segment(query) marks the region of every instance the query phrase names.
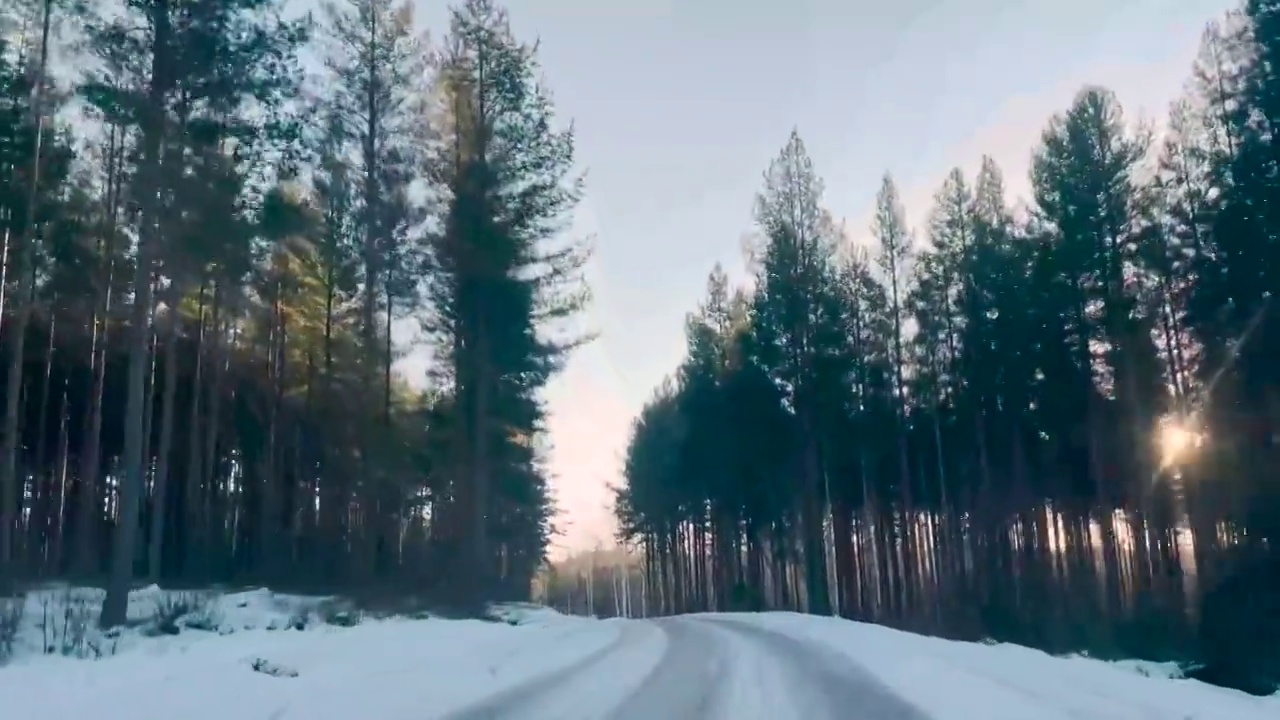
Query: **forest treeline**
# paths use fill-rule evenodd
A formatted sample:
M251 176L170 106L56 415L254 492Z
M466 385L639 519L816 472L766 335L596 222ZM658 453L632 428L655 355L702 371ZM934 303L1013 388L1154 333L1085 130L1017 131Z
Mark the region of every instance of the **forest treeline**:
M1280 1L1252 0L1208 26L1186 89L1159 134L1127 119L1112 91L1087 86L1045 128L1032 154L1029 198L1012 205L1000 169L988 157L974 177L955 169L939 187L924 227L910 228L893 180L886 175L875 202L871 246L856 245L824 205L823 184L799 135L793 134L767 169L755 205L750 281L735 289L719 267L710 274L704 302L687 318L687 356L635 420L616 503L622 537L643 553L645 603L651 612L780 608L843 616L954 637L1018 642L1054 651L1180 659L1204 664L1200 676L1259 691L1276 685L1280 672L1280 406L1280 249Z
M0 10L0 227L3 231L0 457L0 580L11 585L53 579L107 584L102 624L123 623L127 588L141 580L190 585L261 583L275 587L418 596L471 609L488 598L526 598L552 529L540 392L578 342L570 321L588 299L580 272L589 248L563 236L582 189L570 126L557 118L532 45L515 39L504 11L489 0L461 0L442 38L429 44L407 0L336 0L303 17L289 17L284 0L22 0ZM432 353L427 378L404 378L392 367L403 350L393 339L407 322Z

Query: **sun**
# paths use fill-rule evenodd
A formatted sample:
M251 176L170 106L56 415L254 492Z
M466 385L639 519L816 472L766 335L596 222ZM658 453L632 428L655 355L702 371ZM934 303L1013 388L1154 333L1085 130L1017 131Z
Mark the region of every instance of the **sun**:
M1186 461L1203 443L1203 435L1199 432L1186 420L1179 418L1166 418L1159 426L1157 437L1157 443L1161 458L1161 467L1169 467Z

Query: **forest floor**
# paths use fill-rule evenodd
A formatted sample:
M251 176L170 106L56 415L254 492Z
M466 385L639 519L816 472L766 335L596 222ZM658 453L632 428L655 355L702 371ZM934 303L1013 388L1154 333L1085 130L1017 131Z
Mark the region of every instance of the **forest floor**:
M690 616L650 621L576 619L530 605L495 608L495 621L366 616L335 599L286 595L260 590L224 594L165 592L151 586L131 594L129 627L105 635L94 630L100 591L62 588L29 593L0 678L0 716L10 720L124 720L354 720L494 720L505 717L564 720L677 720L823 718L886 720L1245 720L1280 718L1280 696L1259 698L1175 677L1169 666L1054 657L1019 646L951 642L848 621L783 613ZM17 614L0 606L0 632Z

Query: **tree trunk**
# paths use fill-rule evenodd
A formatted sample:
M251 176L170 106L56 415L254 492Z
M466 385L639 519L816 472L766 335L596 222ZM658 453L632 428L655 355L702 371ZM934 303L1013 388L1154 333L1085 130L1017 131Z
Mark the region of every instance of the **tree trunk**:
M161 406L161 428L156 462L148 556L148 575L151 583L159 584L162 573L162 563L171 449L173 444L174 419L178 372L178 347L180 318L178 307L182 295L176 283L171 290L168 325L166 334L163 366L165 374ZM203 287L201 293L201 303L203 303Z
M201 425L204 391L203 382L205 327L205 289L208 283L204 281L201 286L196 342L194 350L194 366L190 386L190 412L188 420L187 455L187 466L183 486L183 517L185 526L181 535L182 543L180 555L183 575L191 579L193 568L188 566L197 551L201 516L200 510L203 485L201 439ZM213 289L212 325L216 328L218 321L218 292L216 284Z
M113 542L111 574L101 612L100 625L111 628L126 622L128 592L133 569L140 501L143 487L145 439L143 435L146 398L146 372L149 353L152 264L159 212L160 168L159 155L165 135L165 101L167 93L165 74L169 69L169 0L155 0L152 7L153 47L150 90L145 112L143 163L140 169L141 223L133 285L135 293L131 317L127 394L125 414L125 448L120 493L120 509Z
M803 538L803 553L808 612L817 615L832 615L832 609L827 578L825 553L821 472L817 434L814 424L806 418L804 433L805 443L802 468L805 488L802 496L803 512L800 528Z
M31 507L27 528L22 534L24 541L30 547L21 550L22 555L30 560L39 554L39 548L47 531L43 529L46 519L47 498L50 493L49 487L55 475L45 473L45 459L47 451L47 444L53 358L56 345L56 315L52 310L58 306L56 294L50 306L49 340L45 347L43 368L40 380L40 397L37 416L37 441L32 466L30 491ZM38 564L33 563L30 568L33 572L38 569ZM25 491L24 484L20 484L20 491Z
M65 512L69 461L69 419L68 394L64 383L59 428L59 437L55 469L56 477L57 503L51 507L56 508L56 516L50 511L47 554L45 567L49 575L56 575L62 572L63 545L66 534Z

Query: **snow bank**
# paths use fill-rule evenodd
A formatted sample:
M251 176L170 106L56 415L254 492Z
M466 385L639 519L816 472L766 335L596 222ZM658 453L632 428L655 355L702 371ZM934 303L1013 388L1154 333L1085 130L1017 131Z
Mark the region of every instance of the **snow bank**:
M870 624L790 613L765 613L730 617L802 639L818 642L852 659L876 674L881 681L937 720L1239 720L1274 720L1280 717L1280 696L1260 698L1190 680L1176 679L1176 666L1155 663L1112 663L1082 657L1060 658L1022 646L956 642L917 635Z
M495 619L514 625L544 625L550 623L563 622L567 617L552 608L526 603L503 603L494 605L489 609L489 615ZM587 618L574 617L575 620L582 620Z
M225 594L209 591L165 591L153 585L129 593L126 626L105 633L98 630L97 625L104 592L96 588L50 586L27 593L12 652L11 662L20 662L36 656L59 656L83 659L98 659L115 656L141 645L154 652L175 644L185 646L206 639L245 630L272 629L319 624L321 612L332 618L342 612L331 598L279 594L263 589Z
M148 587L130 596L130 618L134 627L95 639L104 645L100 660L88 661L60 653L40 654L41 631L25 620L21 651L0 673L0 717L10 720L99 718L103 720L225 720L229 718L258 718L274 720L318 720L368 717L383 720L436 718L492 694L556 671L611 643L618 634L618 625L569 618L533 606L511 609L518 622L391 618L362 620L350 628L322 622L320 614L334 620L334 612L325 608L326 599L283 595L260 590L209 597L207 607L191 614L198 626L211 619L214 630L179 629L178 635L155 635L155 606L178 599L177 595ZM53 600L35 592L27 605L39 618L42 607L69 593L55 590ZM101 596L90 591L77 591L88 601ZM96 621L97 605L91 602L90 626Z

